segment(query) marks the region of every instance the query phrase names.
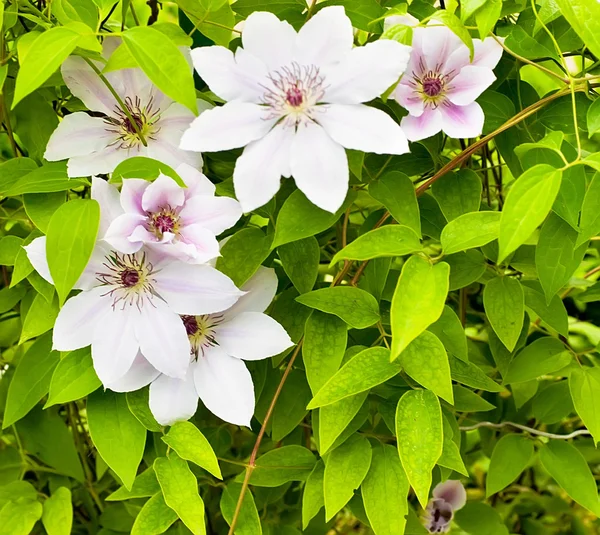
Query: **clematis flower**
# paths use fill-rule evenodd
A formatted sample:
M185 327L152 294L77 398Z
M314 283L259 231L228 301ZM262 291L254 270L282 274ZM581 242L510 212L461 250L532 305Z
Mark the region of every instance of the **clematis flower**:
M468 48L451 30L444 26L428 26L414 29L410 61L405 74L392 95L410 114L402 119L401 125L409 140L414 141L430 137L441 131L453 138L469 138L481 135L484 122L484 115L481 106L474 100L496 80L493 69L499 61L503 51L501 46L491 37L484 40L473 39L475 55L471 62Z
M125 110L118 102L105 84L82 57L72 56L64 61L61 67L63 79L73 95L80 99L90 111L95 112L94 117L85 112L76 112L65 116L51 136L44 155L45 160L54 161L68 159L68 175L72 177L88 176L112 172L119 163L128 158L136 156L144 156L155 159L173 167L183 162L199 168L202 163L201 154L179 150L179 143L183 133L195 116L188 108L170 99L154 86L140 68L132 68L110 72L105 75L123 102ZM104 55L108 57L119 39L105 39ZM197 101L201 111L208 106L202 101ZM144 136L146 145L141 140L138 131ZM100 62L96 62L98 69L104 68Z
M210 411L223 420L236 425L249 426L254 412L255 400L252 378L243 361L264 359L278 354L294 344L281 325L270 317L263 313L274 297L277 287L277 278L273 269L262 267L241 289L247 293L229 309L217 314L193 315L188 314L181 316L191 345L185 356L190 364L186 377L182 379L157 374L157 378L148 378L147 383L153 380L150 386L150 408L157 421L162 425L169 425L181 420L187 420L196 413L199 398ZM114 391L129 391L140 387L138 379L144 372L144 363L138 360L123 379L107 386Z
M423 519L423 524L429 533L448 533L451 527L451 523L454 516L454 512L462 508L466 503L466 492L463 485L459 481L453 480L449 480L438 484L432 492L433 497L428 504Z
M353 26L340 5L321 9L297 33L290 24L267 12L255 12L246 19L242 35L242 47L233 52L221 46L195 48L191 54L195 69L215 94L227 101L226 105L206 111L197 118L183 135L180 148L207 152L246 147L236 163L233 178L236 195L246 213L268 202L279 190L281 176L294 178L298 186L313 204L333 213L341 206L348 190L349 171L345 148L381 154L400 154L408 152L408 143L399 125L383 111L361 104L377 97L397 81L407 65L410 48L390 40L381 40L353 49Z
M161 174L154 182L138 179L124 179L120 196L121 214L113 220L108 228L104 238L113 248L122 253L133 253L139 251L145 244L157 254L171 256L190 263L203 263L219 256L219 245L215 236L234 225L242 214L241 207L235 199L215 196L215 187L203 174L186 164L181 164L176 170L188 187L183 189L170 177Z
M142 361L170 377L184 377L188 369L190 345L185 326L180 316L186 314L208 314L222 311L232 306L243 293L237 289L230 279L209 265L195 265L174 261L155 261L151 253L143 249L130 255L116 252L99 240L85 270L75 286L81 293L68 299L58 314L53 333L53 346L55 350L70 351L90 345L95 370L104 385L110 385L125 375L135 362ZM115 192L104 180L94 178L91 195L101 204L101 233L108 227L110 214L114 214L116 201ZM33 241L26 249L29 260L42 277L52 283L45 252L46 238L42 237Z

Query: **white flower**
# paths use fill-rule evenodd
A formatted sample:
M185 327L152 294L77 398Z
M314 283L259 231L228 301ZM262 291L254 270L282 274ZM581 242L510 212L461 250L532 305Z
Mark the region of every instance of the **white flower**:
M217 313L232 306L243 293L237 289L231 280L211 266L186 264L178 261L155 261L152 255L143 249L133 254L123 254L113 251L105 243L98 241L84 272L75 286L82 292L67 301L58 314L53 333L53 346L56 350L69 351L90 345L95 370L104 385L109 385L123 377L136 361L148 361L154 368L171 377L184 377L188 369L190 345L181 315ZM92 195L102 206L101 232L105 231L118 201L114 189L97 177L93 182ZM42 237L35 240L26 248L29 259L40 275L52 283L45 252L46 238Z
M166 96L155 86L138 67L110 72L105 75L123 102L129 114L144 137L147 145L143 144L134 125L105 84L82 57L72 56L64 61L61 67L63 79L73 95L80 99L90 111L97 112L95 117L83 112L75 112L64 117L50 138L44 156L47 161L68 160L68 175L72 177L87 176L112 172L121 161L134 156L144 156L155 159L173 167L183 162L198 168L202 163L201 155L179 149L179 143L183 133L195 116L190 110ZM113 38L105 40L104 52L107 56L118 40ZM207 106L199 101L200 112ZM99 69L104 68L101 62L95 62Z
M293 176L297 185L314 204L333 213L342 205L348 189L349 172L345 148L377 153L400 154L408 152L408 142L398 124L383 111L361 104L377 97L397 81L407 65L409 48L390 40L380 40L354 49L352 25L341 6L323 8L297 32L289 24L270 13L256 12L247 17L242 35L243 47L234 52L219 46L196 48L191 53L195 68L214 93L228 102L224 106L205 111L182 136L181 149L210 152L245 147L242 156L237 160L233 176L236 195L246 213L261 206L276 194L280 186L280 178Z
M154 182L138 179L124 179L120 196L121 213L110 225L104 238L113 248L123 253L137 252L145 245L158 254L171 256L190 263L203 263L219 256L219 245L215 236L234 225L242 214L241 207L235 199L215 196L215 186L201 173L186 164L181 164L176 170L188 187L183 189L170 177L161 174Z
M185 378L181 379L155 374L156 380L148 374L146 384L150 381L150 408L157 421L162 425L170 425L177 421L189 419L195 414L199 397L210 411L220 418L232 424L248 426L253 415L255 403L253 382L243 360L261 360L278 354L294 344L281 325L263 313L275 295L277 287L277 278L273 269L262 267L242 288L246 293L235 305L222 313L205 315L184 315L183 319L192 347L190 368ZM107 386L113 390L120 391L134 390L141 387L139 379L147 369L144 361L138 361L123 379ZM189 349L185 356L190 361Z
M432 498L429 502L422 518L423 524L429 533L446 533L450 531L452 520L456 511L462 508L466 504L467 498L466 492L461 482L456 480L448 480L438 484L434 489L432 493Z

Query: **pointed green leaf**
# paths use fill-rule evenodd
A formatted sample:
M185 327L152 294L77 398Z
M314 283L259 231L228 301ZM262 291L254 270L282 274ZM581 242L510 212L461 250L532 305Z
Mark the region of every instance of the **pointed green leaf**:
M323 488L325 465L321 458L315 466L308 478L305 485L302 500L302 526L305 530L311 520L315 517L324 505L324 492Z
M561 13L590 50L595 56L600 56L600 4L595 0L556 0L556 3L560 8Z
M510 277L495 277L486 284L483 295L484 308L492 327L504 345L511 351L515 348L524 321L524 294L521 285L517 279Z
M343 399L319 409L319 450L322 456L327 452L353 420L363 406L368 394L368 390Z
M257 510L253 496L250 490L246 490L243 500L234 534L237 535L262 535L262 528L259 515ZM240 483L231 481L223 491L220 503L220 510L228 524L230 525L233 519L235 511L242 487Z
M441 236L441 242L445 254L451 254L482 246L498 238L500 226L501 212L485 211L483 212L472 212L461 215L447 224L442 231Z
M462 360L468 361L468 356L467 339L464 328L455 312L449 306L444 306L442 314L438 320L427 328L428 330L436 335L444 345L447 351Z
M284 270L300 294L308 292L312 290L317 279L320 257L320 249L318 241L313 235L312 236L278 247L278 253L281 260Z
M482 191L482 182L479 176L470 169L466 168L458 171L445 174L442 178L433 184L432 189L432 193L448 222L468 213L477 213L480 207Z
M289 481L305 481L314 467L316 461L312 452L305 447L294 445L290 445L269 451L256 460L256 467L250 479L250 484L263 487L277 487ZM244 472L241 472L241 479L243 480Z
M42 522L48 535L70 535L73 521L73 507L71 499L71 491L65 487L59 487L43 504Z
M567 366L572 359L571 353L567 351L565 346L560 340L550 337L543 337L537 339L527 346L514 357L510 364L504 380L506 384L526 382L537 378L543 375L555 372Z
M520 474L530 463L534 455L534 450L533 441L522 435L510 434L504 436L497 442L492 454L490 465L486 481L486 496L488 497L502 490L515 481Z
M569 380L569 386L573 403L578 414L592 435L596 445L600 440L600 368L589 368L577 368L572 371Z
M165 502L162 492L158 492L149 499L142 507L136 518L131 531L131 535L158 535L164 533L178 518L176 512L171 509Z

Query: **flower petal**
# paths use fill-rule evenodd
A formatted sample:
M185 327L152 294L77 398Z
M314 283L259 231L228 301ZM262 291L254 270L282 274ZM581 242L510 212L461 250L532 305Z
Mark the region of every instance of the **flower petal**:
M355 104L369 101L379 96L395 83L406 69L410 56L410 48L395 41L387 39L383 39L352 49L343 62L327 74L325 94L323 98L324 102Z
M53 348L60 351L69 351L81 348L91 344L93 339L95 330L103 316L111 310L112 299L106 293L106 289L98 287L89 291L85 291L67 300L61 309L55 323L53 333ZM100 329L104 330L103 324Z
M465 106L458 106L448 102L438 108L441 113L443 131L451 138L472 138L481 135L485 118L483 111L479 104L475 102Z
M342 6L329 6L320 10L299 30L296 42L296 59L300 64L309 65L327 65L341 61L352 50L353 40L353 32L352 25Z
M124 213L113 221L107 229L104 239L111 247L122 253L129 254L139 251L144 243L133 237L134 231L141 226L143 230L143 225L146 221L146 218L136 213Z
M147 385L156 379L160 374L143 356L139 350L129 370L120 378L109 383L104 384L105 387L115 392L129 392L137 390Z
M218 341L219 345L228 355L245 360L261 360L278 354L294 345L284 328L272 318L260 312L245 312L222 323L215 328L215 337Z
M482 41L479 39L473 39L474 49L475 52L472 64L477 66L486 67L490 69L494 69L501 59L503 52L502 46L492 37L488 37Z
M267 111L264 107L257 104L235 101L227 103L223 106L207 110L194 120L188 129L184 133L180 143L181 149L203 152L212 152L242 147L253 141L266 135L275 122L277 118L268 118Z
M197 264L204 263L219 256L219 245L214 232L198 224L186 225L181 231L181 239L167 247L173 251L169 253L185 262Z
M120 202L120 194L116 187L101 178L96 177L92 177L91 197L99 203L100 209L100 221L98 235L99 239L103 237L112 221L123 213L123 209Z
M223 420L236 425L249 426L254 411L255 401L252 378L243 361L229 356L220 347L213 347L199 358L194 370L194 380L198 394L207 409Z
M252 13L245 21L244 28L242 32L242 42L244 50L250 53L264 62L271 71L283 65L289 64L292 60L297 34L293 27L287 21L280 21L273 13L261 11Z
M294 134L293 129L282 124L276 125L264 138L251 142L246 148L236 162L233 178L236 195L244 212L247 213L267 203L279 190L281 176L290 176L290 152Z
M274 269L260 266L255 274L242 286L241 290L247 293L239 298L235 304L224 313L225 317L234 317L244 312L264 312L270 304L274 298L278 287L278 279Z
M157 292L169 305L175 313L185 315L197 315L208 314L222 311L232 306L242 294L242 293L226 275L207 265L194 265L177 262L172 262L161 268L155 275Z
M291 170L298 187L312 203L324 210L334 213L342 204L347 194L349 177L349 170L346 154L342 146L332 140L322 127L313 122L301 125L294 136L291 153Z
M195 413L198 405L198 395L194 384L193 373L190 371L184 379L179 379L173 378L163 375L159 376L150 386L149 401L149 406L152 413L157 422L161 425L172 425L176 422L189 420Z
M170 177L160 173L158 178L149 185L144 191L141 202L142 208L145 212L158 212L163 209L169 207L173 208L182 206L185 200L184 189L180 186Z
M423 53L426 59L428 68L432 70L435 65L443 65L454 51L460 47L468 48L448 27L437 25L423 28L415 28L413 34L420 34L421 44Z
M184 129L177 129L175 134L169 132L169 129L165 128L157 135L157 139L149 142L147 147L140 151L140 155L145 156L166 164L173 168L181 163L185 163L195 167L201 167L203 162L202 155L198 152L182 150L179 147L179 143L183 134ZM189 126L190 121L186 124L185 129Z
M92 117L83 112L76 112L64 117L52 134L49 140L43 157L49 161L57 161L78 156L87 156L98 151L102 151L116 139L117 135L106 130L107 125L101 117Z
M135 149L120 149L118 144L108 146L101 150L87 155L71 157L68 161L67 170L69 177L82 177L112 173L119 163L131 157L139 156L139 150Z
M461 482L456 480L449 480L438 484L434 489L432 493L433 497L439 499L443 500L451 506L454 512L460 509L466 504L467 496L465 489Z
M381 154L401 154L409 152L408 142L404 133L400 127L389 115L378 109L363 105L331 104L324 113L319 116L319 122L334 141L346 148Z
M146 215L144 210L142 207L142 198L146 188L151 184L147 181L142 179L124 179L122 183L120 202L125 212L136 213L142 216Z
M447 97L453 103L460 106L464 106L470 104L476 99L494 82L496 78L492 70L486 67L473 66L469 65L462 68L461 72L457 76L453 78L447 91Z
M435 109L427 108L421 115L417 117L410 115L403 117L401 121L401 127L407 137L411 141L415 141L427 138L432 136L439 132L442 128L442 117L439 108Z
M214 184L200 171L188 164L182 163L175 170L187 186L185 193L187 199L197 195L211 196L215 194L216 188Z
M198 195L189 198L180 214L180 222L185 225L198 224L209 230L215 235L219 235L225 230L233 226L239 220L242 215L242 210L239 202L234 199L227 197L217 197L205 195Z
M117 307L107 310L94 330L91 351L95 371L103 384L107 385L123 377L130 368L140 348L138 341L134 332L134 321L138 311L128 307L124 309Z
M28 258L30 262L39 275L51 284L54 284L49 268L46 253L46 236L42 236L34 239L30 244L23 247L25 249Z
M393 98L399 102L412 116L418 117L422 115L424 111L424 102L421 96L409 82L405 82L403 77L403 80L396 88L393 93Z

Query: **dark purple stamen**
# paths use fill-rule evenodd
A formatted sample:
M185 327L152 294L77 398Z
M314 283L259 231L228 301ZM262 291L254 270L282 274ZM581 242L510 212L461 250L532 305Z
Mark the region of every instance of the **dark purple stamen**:
M128 269L124 269L120 275L121 281L124 287L129 288L134 286L138 283L140 278L138 270Z
M438 78L425 78L422 85L423 87L423 91L426 95L430 97L434 97L440 94L442 90L443 86L442 81Z
M175 225L175 221L171 216L162 214L155 217L154 221L154 225L157 230L162 233L172 231Z
M296 86L289 88L286 92L286 100L291 106L296 107L300 106L303 102L303 94L301 90Z
M181 317L187 334L189 336L195 335L198 330L198 324L195 316L189 315L185 315Z

